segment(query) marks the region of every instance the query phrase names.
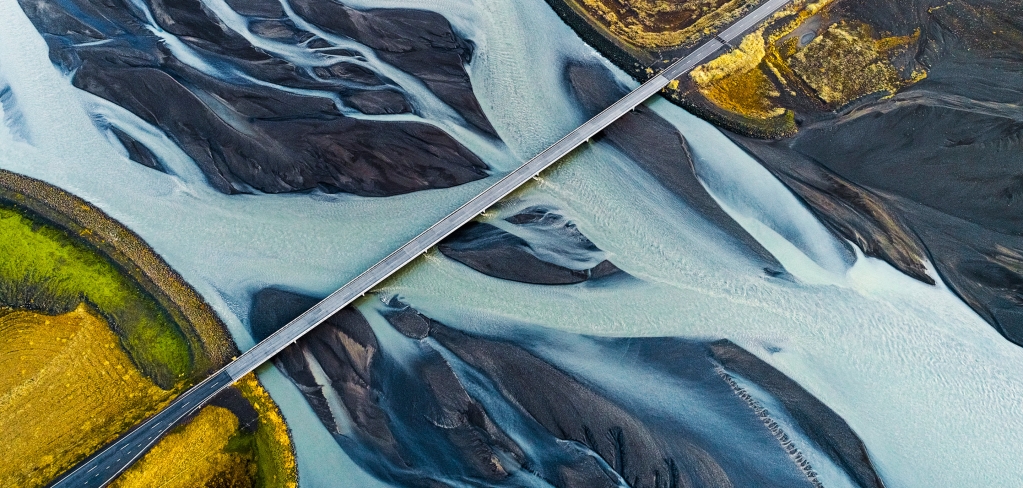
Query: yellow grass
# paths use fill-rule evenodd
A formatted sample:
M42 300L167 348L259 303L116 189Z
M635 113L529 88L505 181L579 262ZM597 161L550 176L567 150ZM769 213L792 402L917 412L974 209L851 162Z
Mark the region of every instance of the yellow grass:
M683 1L661 0L567 0L575 9L584 13L589 20L613 35L618 40L643 49L669 49L689 44L706 35L713 34L733 21L755 2L751 0L695 0Z
M765 119L779 116L785 113L784 109L774 104L771 99L780 95L774 85L761 68L766 52L763 28L744 37L738 47L693 70L690 74L700 92L709 100L720 108L754 119Z
M765 42L763 36L763 28L744 37L739 46L727 53L723 54L696 68L690 74L691 78L702 87L706 87L731 75L745 73L757 67L765 57Z
M723 109L754 119L765 119L785 114L785 109L774 104L771 100L779 95L775 87L760 68L754 68L747 71L726 77L709 87L700 89L701 94L713 103Z
M22 311L0 316L0 430L3 434L4 458L0 465L0 486L34 487L41 486L160 407L173 393L159 388L137 370L118 343L118 338L104 321L82 307L57 317Z
M254 374L250 373L236 384L245 398L249 400L259 415L259 425L255 434L255 453L260 485L265 488L295 488L297 484L297 465L289 432L283 416L269 394L259 383Z
M239 421L231 411L217 406L206 406L189 423L165 436L158 444L137 463L111 484L111 488L188 488L212 486L225 487L251 487L254 468L243 454L227 452L228 444L238 429Z
M216 406L205 407L194 419L167 435L147 454L113 483L111 488L187 488L203 486L232 487L297 488L297 467L288 430L283 417L269 395L253 374L249 374L235 385L258 413L258 423L253 434L240 429L238 418L230 410Z
M820 99L832 105L842 105L865 95L881 92L891 94L908 84L922 79L925 73L920 71L907 78L903 78L891 62L892 57L916 41L918 35L899 37L883 37L876 39L869 25L849 22L840 22L829 27L826 32L792 57L790 64L794 72L815 90Z
M689 75L696 88L706 99L723 110L743 116L748 124L757 125L758 121L777 121L782 114L792 115L779 99L783 89L789 97L816 99L833 109L869 94L881 92L889 95L900 89L925 77L923 69L904 77L894 65L893 60L916 42L918 35L898 37L877 36L869 25L844 21L833 23L829 9L835 0L821 0L814 2L796 2L775 14L767 24L744 37L737 48L694 69ZM807 45L800 49L795 32L811 18L827 27Z

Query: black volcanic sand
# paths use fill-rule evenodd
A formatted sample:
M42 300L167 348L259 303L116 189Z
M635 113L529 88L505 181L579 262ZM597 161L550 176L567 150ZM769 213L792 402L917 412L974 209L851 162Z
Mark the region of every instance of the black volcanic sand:
M726 213L721 209L698 180L693 163L692 154L684 137L675 127L644 105L638 105L636 109L624 115L602 132L599 140L608 142L655 179L666 189L680 198L699 214L735 239L760 261L766 273L772 276L787 274L779 262L757 241ZM626 94L628 90L617 82L609 71L602 66L594 64L569 64L566 69L566 80L587 117L594 115Z
M863 0L837 0L831 16L869 24L884 35L911 36L920 31L913 61L926 69L927 77L887 99L869 95L834 112L819 111L797 120L797 134L769 141L725 132L794 191L835 234L857 245L868 256L879 258L924 283L934 284L925 264L929 260L942 279L980 315L1012 342L1023 345L1023 157L1023 86L1018 75L1023 71L1023 2L984 0ZM583 81L572 82L584 105L587 92L607 92L601 103L620 95L602 81L589 91ZM586 40L607 54L606 39L569 21ZM689 110L718 122L703 102L682 100ZM613 61L627 71L635 65L620 53L610 52ZM643 134L643 130L629 129L629 135ZM569 79L580 79L569 70Z
M158 27L174 35L217 71L203 73L179 59L146 27L144 15L124 0L21 0L21 6L49 44L51 61L71 74L75 86L117 104L163 131L197 163L213 187L225 193L260 191L274 193L315 189L371 196L385 196L426 189L449 187L486 177L487 165L441 130L427 124L361 120L343 116L329 96L338 96L346 105L366 114L410 113L417 110L393 82L342 58L332 66L309 68L297 66L256 47L227 27L197 0L147 0ZM458 111L471 126L490 137L497 137L475 98L465 67L472 58L473 44L455 35L446 19L435 13L403 9L357 11L329 0L297 0L290 3L299 16L328 33L362 43L381 60L421 80L435 95ZM234 10L253 19L250 29L262 37L280 43L326 49L331 45L291 23L276 0L231 0ZM134 160L149 167L162 168L154 155L122 127L113 132ZM324 96L298 95L286 89L317 91ZM356 54L334 48L334 55Z
M537 253L527 240L487 223L470 222L455 232L438 245L439 251L446 256L482 273L501 279L534 284L551 285L574 284L615 275L627 276L608 260L603 260L593 267L586 269L573 269L546 261ZM538 229L551 241L557 242L560 249L569 252L591 254L601 251L576 228L573 223L551 209L539 207L530 207L506 219L511 224Z
M210 400L207 404L221 407L229 410L239 419L239 428L248 433L254 433L259 421L259 413L252 404L243 395L237 387L232 386L220 392ZM202 410L196 410L189 418L193 418Z
M261 289L254 295L253 302L249 315L250 328L254 341L259 342L265 339L289 322L314 306L320 300L277 288L270 287Z
M868 255L883 259L912 277L931 284L922 262L929 258L941 277L960 297L1008 339L1023 346L1023 172L1021 146L1023 89L1018 74L1023 71L1023 5L1019 2L956 1L948 2L887 2L874 0L839 4L844 16L863 20L886 31L898 34L921 30L916 60L927 68L927 78L888 99L860 101L827 119L803 126L794 137L770 142L736 136L732 137L789 185L837 234L858 244Z
M632 487L819 486L819 481L800 449L817 449L860 487L883 487L859 438L839 416L777 370L728 341L698 342L673 339L611 339L518 328L513 331L515 341L459 331L431 319L393 299L383 313L390 325L372 326L360 312L344 309L278 356L275 363L295 382L338 443L364 468L382 479L406 486L446 486L453 482L472 485L524 486L530 477L540 477L556 487L618 487L620 479ZM786 414L809 442L795 447L771 415ZM626 390L592 370L611 363L636 366L622 369L608 367L615 377L637 375ZM768 411L737 383L741 381L765 391L784 412ZM649 399L645 387L674 400ZM558 365L579 364L585 369L574 372Z

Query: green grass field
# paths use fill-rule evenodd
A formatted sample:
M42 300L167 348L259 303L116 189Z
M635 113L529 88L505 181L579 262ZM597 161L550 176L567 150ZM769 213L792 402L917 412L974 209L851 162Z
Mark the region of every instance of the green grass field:
M140 286L120 271L115 263L58 229L7 206L0 206L0 308L32 310L53 315L69 312L84 302L110 323L134 363L148 376L166 389L186 378L192 371L192 361L188 343L178 326Z

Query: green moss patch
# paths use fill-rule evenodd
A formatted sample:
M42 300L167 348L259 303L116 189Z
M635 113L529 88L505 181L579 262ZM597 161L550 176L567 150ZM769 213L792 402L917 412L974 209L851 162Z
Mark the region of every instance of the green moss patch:
M51 314L67 313L83 301L107 320L121 339L122 345L139 368L160 385L166 387L179 382L191 374L192 362L189 346L181 330L155 300L130 278L120 271L116 264L61 230L8 206L0 206L0 308L33 310Z

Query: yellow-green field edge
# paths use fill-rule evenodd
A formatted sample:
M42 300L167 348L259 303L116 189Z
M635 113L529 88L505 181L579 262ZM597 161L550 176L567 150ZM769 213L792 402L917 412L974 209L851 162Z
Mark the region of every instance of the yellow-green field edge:
M0 218L28 220L32 225L31 232L44 234L39 239L58 242L63 254L79 252L93 255L92 272L106 265L129 287L145 295L132 297L152 304L144 307L168 319L171 327L179 334L178 345L188 353L187 373L162 386L177 393L224 365L238 352L227 331L226 327L206 301L152 249L137 235L93 205L45 182L0 169ZM261 419L256 432L238 435L234 448L253 451L256 469L254 482L261 487L296 486L297 473L289 429L276 405L253 376L236 385L260 413ZM139 364L138 353L128 344L122 344L138 368L153 379L150 365ZM91 303L89 293L80 294L90 309L111 319L98 303ZM23 277L2 275L4 266L0 266L0 282L16 280ZM46 287L63 286L72 293L81 291L72 286L43 283ZM0 315L14 311L0 303ZM123 338L122 330L114 330ZM35 307L45 313L45 307Z
M137 235L93 205L47 183L0 169L0 206L10 207L30 219L39 218L39 224L53 226L81 245L93 248L98 254L105 257L124 275L131 278L170 318L187 343L191 368L183 382L190 383L200 380L213 371L227 363L237 352L225 326L205 300L200 296L158 255Z

